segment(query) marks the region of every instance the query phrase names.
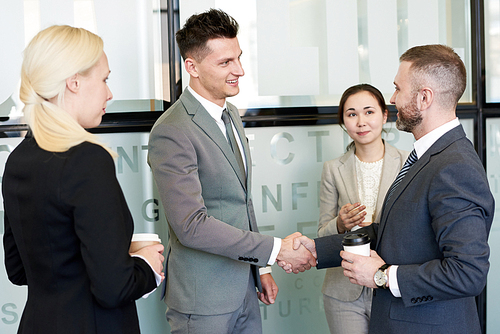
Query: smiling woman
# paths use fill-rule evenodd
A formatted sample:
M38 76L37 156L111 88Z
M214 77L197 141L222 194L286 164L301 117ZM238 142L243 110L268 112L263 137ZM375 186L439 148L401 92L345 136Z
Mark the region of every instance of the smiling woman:
M388 111L382 109L373 95L367 91L362 91L348 97L344 104L343 122L349 136L353 139L355 144L359 146L357 156L362 155L366 155L365 162L372 162L380 160L383 156L384 151L383 147L383 143L381 139L382 127L387 122Z
M388 113L383 96L378 89L368 84L360 84L348 88L341 97L338 114L339 122L353 141L348 147L348 151L341 157L324 163L320 192L320 214L318 232L319 237L335 234L340 234L368 225L377 220L386 192L406 159L408 152L397 149L382 140L382 128L388 117ZM368 333L368 326L371 314L372 290L350 283L349 279L343 275L343 267L327 269L322 291L326 316L331 333ZM353 331L346 332L344 328L349 328Z

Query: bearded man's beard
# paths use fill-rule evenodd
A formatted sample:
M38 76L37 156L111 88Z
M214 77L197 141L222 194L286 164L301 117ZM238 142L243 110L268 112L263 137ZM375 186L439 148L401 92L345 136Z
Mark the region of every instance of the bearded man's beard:
M421 124L423 120L422 115L417 105L415 95L408 103L398 108L397 107L398 113L398 117L396 121L396 126L398 130L408 132L412 132L415 127Z

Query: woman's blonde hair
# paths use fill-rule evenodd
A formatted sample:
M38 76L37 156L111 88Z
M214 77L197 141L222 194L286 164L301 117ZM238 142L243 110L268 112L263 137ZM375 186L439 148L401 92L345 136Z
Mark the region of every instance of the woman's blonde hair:
M31 41L24 51L21 75L20 99L25 104L24 111L27 122L38 145L45 150L55 152L63 152L85 141L97 144L105 148L111 155L115 156L114 152L100 143L97 137L87 131L72 117L64 109L63 103L66 84L66 80L76 74L86 75L103 55L103 42L100 37L84 29L61 25L63 26L52 26L39 32ZM57 105L48 101L57 96Z

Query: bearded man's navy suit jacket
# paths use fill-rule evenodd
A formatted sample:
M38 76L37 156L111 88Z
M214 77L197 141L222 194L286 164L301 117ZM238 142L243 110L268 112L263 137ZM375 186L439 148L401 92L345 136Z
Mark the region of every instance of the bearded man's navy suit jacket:
M379 225L375 224L358 231L367 231L373 240L372 246L387 264L398 266L397 277L401 298L395 298L389 290L377 289L374 293L369 333L481 333L477 311L474 297L481 293L485 285L489 268L489 253L488 239L494 212L494 202L483 167L472 145L465 135L461 125L446 133L433 144L411 168L398 187L384 206ZM341 234L315 239L318 255L318 269L340 265Z

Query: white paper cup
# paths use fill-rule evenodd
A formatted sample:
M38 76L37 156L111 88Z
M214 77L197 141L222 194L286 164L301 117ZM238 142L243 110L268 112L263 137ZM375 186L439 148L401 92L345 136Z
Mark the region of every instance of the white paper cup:
M134 253L141 249L141 248L152 245L161 243L161 239L160 239L158 234L148 233L136 233L138 234L133 234L129 251L130 253Z
M368 243L369 244L354 246L344 246L344 250L351 253L358 254L356 255L370 256L370 244Z
M363 226L367 226L371 224L373 221L374 211L371 209L367 208L363 211L367 212L362 223L363 225ZM358 225L355 225L351 230L351 231L355 231L361 228L362 226Z
M347 234L343 239L342 244L345 251L359 255L370 256L370 239L366 233L359 233L357 234Z
M364 218L364 223L369 223L371 224L373 221L374 211L371 209L367 208L363 211L366 211L366 214ZM365 224L368 225L370 225L369 224Z

